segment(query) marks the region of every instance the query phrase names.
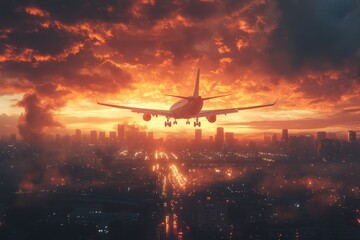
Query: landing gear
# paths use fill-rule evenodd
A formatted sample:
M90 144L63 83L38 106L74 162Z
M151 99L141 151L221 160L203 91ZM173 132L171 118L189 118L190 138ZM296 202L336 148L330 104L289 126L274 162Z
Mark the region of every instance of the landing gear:
M196 120L194 123L194 127L199 126L197 127L201 127L201 122L197 120L199 119L197 117Z
M177 124L176 118L173 122L174 125L178 125Z
M166 122L165 120L164 126L167 127L167 126L170 127L172 126L172 122L171 121L170 122L168 118Z
M201 127L201 122L194 122L194 127L199 126L197 127Z
M190 125L190 121L188 119L186 122L186 125Z

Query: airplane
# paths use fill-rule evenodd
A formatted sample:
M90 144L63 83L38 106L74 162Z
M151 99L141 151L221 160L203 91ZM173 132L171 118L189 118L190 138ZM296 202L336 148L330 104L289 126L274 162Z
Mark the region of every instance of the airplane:
M211 123L216 122L217 115L226 115L232 113L237 113L238 111L259 108L272 106L276 104L277 100L274 103L261 105L242 107L229 108L223 109L206 110L202 110L205 101L212 99L223 97L227 96L232 94L227 94L209 97L204 97L204 98L199 95L199 91L200 69L198 69L193 94L192 96L181 96L168 94L164 94L164 95L182 99L172 105L169 110L154 109L142 108L118 105L106 103L98 102L97 100L97 104L110 107L129 110L132 112L139 113L143 114L143 121L150 121L152 117L165 116L166 120L164 126L167 127L171 127L172 125L171 119L174 119L172 124L177 125L177 119L187 119L186 124L187 125L191 124L189 119L195 118L194 127L201 127L201 123L198 119L204 117Z

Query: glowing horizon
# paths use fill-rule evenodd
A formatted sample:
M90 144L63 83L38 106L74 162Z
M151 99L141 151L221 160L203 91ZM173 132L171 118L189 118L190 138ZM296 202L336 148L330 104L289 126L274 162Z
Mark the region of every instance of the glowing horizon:
M135 124L163 136L170 134L192 135L195 128L184 124L185 120L178 120L179 125L164 129L165 118L158 118L144 123L141 115L96 105L96 99L137 107L167 109L177 100L162 94L191 95L197 67L201 68L200 93L202 97L230 93L234 95L207 101L203 109L227 108L269 103L279 100L276 106L263 109L248 110L226 116L219 116L216 123L212 124L201 118L203 134L213 134L217 127L224 127L228 131L247 135L278 131L285 127L294 132L311 132L323 130L334 132L352 130L359 131L360 108L360 80L359 76L360 40L360 30L359 8L336 1L323 7L324 14L319 16L311 13L320 6L314 3L308 4L300 11L296 2L274 1L245 1L241 3L232 2L202 1L187 2L169 1L166 5L155 1L134 1L83 5L68 3L60 7L55 4L32 2L17 5L9 4L4 7L9 14L0 25L0 107L0 136L15 132L29 139L35 132L46 133L55 129L65 132L71 132L75 129L99 129L111 132L116 124ZM331 13L341 5L344 10L342 17L336 17ZM296 17L302 18L305 12L308 17L302 22L297 22Z

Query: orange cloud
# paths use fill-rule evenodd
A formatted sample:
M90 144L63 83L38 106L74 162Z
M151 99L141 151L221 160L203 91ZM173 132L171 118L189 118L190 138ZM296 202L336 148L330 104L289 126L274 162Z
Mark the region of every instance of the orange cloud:
M51 2L31 2L26 6L3 5L7 13L0 25L0 67L2 95L10 91L24 94L35 93L39 101L58 98L61 103L49 112L54 118L95 117L100 113L107 119L118 113L118 117L142 125L141 119L136 115L100 108L94 104L94 99L101 98L122 103L168 108L175 99L164 98L162 93L189 94L192 88L196 68L201 67L201 95L208 95L235 92L234 96L207 102L205 108L223 108L269 102L279 98L279 104L270 110L249 111L222 118L218 122L234 130L241 123L247 126L247 131L261 131L265 129L277 129L285 126L296 127L295 122L299 121L302 129L316 129L321 128L343 130L355 127L353 119L357 117L355 111L346 116L338 115L345 109L356 109L360 102L357 97L360 92L358 56L360 37L354 29L359 29L359 20L353 9L345 7L348 21L331 16L329 8L344 4L336 1L327 6L321 16L312 16L316 6L312 3L299 8L292 2L258 1L171 1L161 4L157 1L112 1L108 3L97 3L69 2L61 5ZM158 119L149 126L160 131L163 124ZM298 23L296 16L302 16L304 10L310 18ZM81 127L80 123L69 123L70 128L75 125ZM213 131L216 125L204 125ZM85 110L77 109L79 103ZM112 127L107 121L107 129ZM194 129L187 129L189 134ZM324 23L324 28L318 29Z

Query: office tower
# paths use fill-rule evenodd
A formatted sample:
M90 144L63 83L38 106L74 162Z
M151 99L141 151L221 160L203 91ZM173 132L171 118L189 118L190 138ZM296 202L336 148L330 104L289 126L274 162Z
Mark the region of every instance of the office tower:
M74 142L77 143L81 143L81 130L80 129L76 129L75 131Z
M322 141L321 139L318 149L318 154L321 159L328 160L337 160L339 157L340 147L340 143L338 140L332 139L323 139Z
M271 137L265 134L264 135L264 143L268 145L269 144L271 143Z
M272 137L272 142L273 144L277 142L277 134L273 134Z
M288 129L283 129L282 132L281 142L286 143L288 142Z
M90 142L92 143L96 143L97 141L97 131L93 130L90 132Z
M195 129L195 142L200 143L202 140L202 129Z
M321 142L321 140L326 139L326 132L322 131L318 131L320 132L317 132L317 142Z
M348 131L348 140L347 138L348 142L355 143L356 141L356 132L354 131Z
M147 133L145 132L139 132L138 135L137 139L142 142L145 142L147 139Z
M104 131L100 131L99 134L99 142L105 142L106 138L106 135Z
M233 146L235 141L234 136L234 132L226 132L225 135L225 143L230 146Z
M118 140L122 141L123 140L125 139L125 126L120 124L118 124L118 128L117 130L118 136Z
M116 131L110 131L109 134L109 140L111 141L115 141L116 139Z
M127 127L126 135L126 139L130 141L135 141L139 136L139 128L135 126L131 126L131 125Z
M219 147L223 146L224 142L224 128L220 127L218 127L217 130L215 138L215 142L216 146L220 146Z

